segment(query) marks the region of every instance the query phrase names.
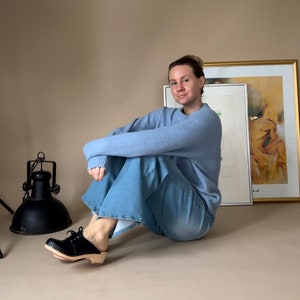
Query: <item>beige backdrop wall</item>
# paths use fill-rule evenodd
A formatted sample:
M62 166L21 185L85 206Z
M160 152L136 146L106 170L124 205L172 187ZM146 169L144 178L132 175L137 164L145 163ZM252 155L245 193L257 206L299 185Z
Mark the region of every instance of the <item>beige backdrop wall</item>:
M67 206L71 213L81 208L80 197L90 182L81 146L91 139L105 135L112 129L161 106L163 102L162 86L166 83L168 63L187 53L197 54L207 61L259 60L300 58L300 21L299 16L300 4L298 0L275 1L271 0L218 0L212 1L190 0L44 0L0 0L0 138L1 142L0 157L0 197L15 209L21 204L23 193L21 186L26 179L26 161L34 159L38 151L45 151L46 159L57 161L57 183L61 185L62 191L57 197Z

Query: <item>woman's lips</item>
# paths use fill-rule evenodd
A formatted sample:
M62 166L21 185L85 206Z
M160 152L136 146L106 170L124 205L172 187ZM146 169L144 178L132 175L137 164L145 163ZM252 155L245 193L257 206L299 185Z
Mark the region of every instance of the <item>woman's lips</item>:
M186 97L186 94L181 94L183 95L178 95L177 97L178 99L182 99Z

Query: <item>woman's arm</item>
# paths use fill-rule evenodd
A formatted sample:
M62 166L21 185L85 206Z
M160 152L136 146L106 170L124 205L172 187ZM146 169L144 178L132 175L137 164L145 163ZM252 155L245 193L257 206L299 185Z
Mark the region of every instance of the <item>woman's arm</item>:
M89 162L90 167L94 165L96 156L102 155L132 157L152 155L169 155L176 156L191 157L199 151L199 146L202 143L209 143L220 134L220 121L218 116L212 111L208 113L200 112L174 125L160 127L158 128L133 132L126 132L122 134L114 135L99 139L94 140L88 143L84 147L84 151L86 158Z

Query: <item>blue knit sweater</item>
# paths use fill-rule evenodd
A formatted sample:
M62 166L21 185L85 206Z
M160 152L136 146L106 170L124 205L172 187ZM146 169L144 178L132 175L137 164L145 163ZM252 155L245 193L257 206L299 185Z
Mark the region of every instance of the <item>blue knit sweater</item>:
M222 132L220 118L207 104L203 104L201 108L189 115L185 115L180 108L170 108L164 107L135 120L127 125L116 129L107 136L103 138L93 140L87 143L83 149L85 155L88 162L88 169L98 166L103 166L108 169L110 165L111 156L134 157L143 156L164 155L170 156L186 178L190 181L199 194L207 203L210 213L214 216L221 201L221 196L218 186L218 179L220 170L221 154L221 138Z

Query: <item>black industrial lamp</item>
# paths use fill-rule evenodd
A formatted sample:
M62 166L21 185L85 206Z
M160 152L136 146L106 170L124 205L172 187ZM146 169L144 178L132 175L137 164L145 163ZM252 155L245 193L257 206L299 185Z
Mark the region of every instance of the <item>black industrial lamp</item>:
M31 160L27 162L27 180L23 185L23 189L25 193L23 198L23 202L15 212L12 221L10 228L11 231L18 234L31 235L45 234L55 232L69 227L72 223L68 212L64 205L58 200L52 197L51 193L58 194L60 190L60 186L56 184L56 163L53 161L46 161L44 152L38 152L36 160ZM51 172L44 170L42 165L46 163L52 164L52 184L50 187ZM35 172L36 166L40 166L39 170ZM29 196L29 191L32 190L31 196Z

